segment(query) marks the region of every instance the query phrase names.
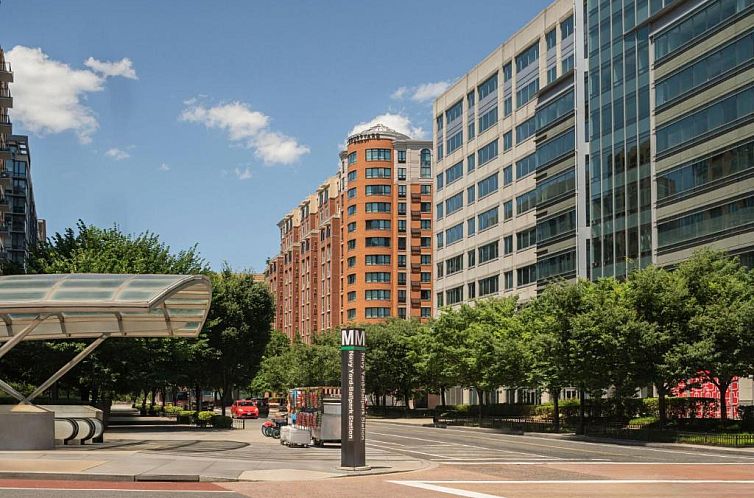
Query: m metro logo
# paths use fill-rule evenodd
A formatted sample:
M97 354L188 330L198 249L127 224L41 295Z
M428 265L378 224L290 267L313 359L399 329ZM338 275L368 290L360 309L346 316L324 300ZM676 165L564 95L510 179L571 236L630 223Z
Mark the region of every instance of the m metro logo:
M358 350L362 351L366 349L365 331L362 329L341 329L341 350Z

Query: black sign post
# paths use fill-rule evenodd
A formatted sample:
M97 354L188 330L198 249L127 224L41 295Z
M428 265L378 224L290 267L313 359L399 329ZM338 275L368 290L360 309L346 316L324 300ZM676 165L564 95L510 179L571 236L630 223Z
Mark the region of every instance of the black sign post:
M361 329L341 329L341 468L352 470L363 470L368 469L365 460L366 412L365 393L365 354L366 350L365 331Z

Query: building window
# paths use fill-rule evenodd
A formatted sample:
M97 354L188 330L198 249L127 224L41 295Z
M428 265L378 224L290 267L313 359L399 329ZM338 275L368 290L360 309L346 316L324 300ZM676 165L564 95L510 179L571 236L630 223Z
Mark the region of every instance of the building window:
M422 254L420 260L420 264L423 265L430 265L431 263L431 255L427 254Z
M463 104L463 100L459 100L459 101L449 108L445 113L446 119L446 123L449 125L462 116Z
M398 240L398 248L399 250L403 250L405 251L407 246L406 241L406 237L399 237Z
M356 299L357 295L356 291L351 291L347 293L347 298L349 302L357 300Z
M490 277L485 278L478 281L479 287L479 293L480 297L488 295L497 293L499 290L499 275L495 275Z
M422 283L426 283L431 282L431 272L421 272L420 278Z
M503 240L504 242L504 255L508 255L513 253L513 239L512 235L508 235L510 236L505 236Z
M498 156L498 140L496 139L481 148L477 151L478 165L480 166L492 160Z
M404 184L399 184L398 187L398 197L401 198L405 198L407 194L407 186Z
M467 285L467 291L468 299L474 299L476 296L476 287L475 282L472 282Z
M348 309L347 314L347 318L350 320L354 320L356 317L356 310L354 309Z
M516 197L516 210L519 216L520 215L536 207L536 195L537 191L535 189Z
M517 73L519 73L531 64L537 61L539 56L539 39L531 45L516 57L516 61Z
M421 237L420 242L420 246L423 248L430 248L431 246L431 237Z
M398 314L399 318L404 319L406 319L406 308L402 307L399 307L398 310Z
M506 82L511 80L512 78L512 62L509 62L503 65L503 81Z
M365 318L369 319L372 318L386 318L390 317L390 308L386 307L366 307L365 310Z
M365 290L365 300L391 300L391 290L374 289L376 290Z
M478 215L479 229L480 232L492 227L498 224L498 208L497 206L484 212Z
M352 187L354 188L350 188L347 192L347 195L348 199L352 199L357 196L357 191L356 187Z
M504 117L509 117L512 113L513 106L512 105L512 98L513 97L509 96L504 99Z
M421 307L421 318L430 318L431 316L431 308L429 307Z
M367 196L379 195L386 196L391 195L391 185L365 185L365 192Z
M474 203L475 201L475 186L473 185L467 188L467 204L470 205Z
M406 168L398 168L398 180L401 181L405 181L406 179Z
M420 191L421 195L431 195L431 185L427 184L422 184L420 187Z
M556 30L554 27L553 29L546 33L545 37L547 50L551 50L551 49L555 48L557 39L556 36Z
M429 202L421 202L420 205L420 209L421 213L431 213L431 203Z
M479 198L481 199L497 191L498 189L498 172L491 175L478 182L478 190Z
M397 159L398 163L405 163L406 161L406 151L404 150L398 150L397 153Z
M474 154L472 154L467 157L467 173L473 172L476 166L476 158Z
M438 249L443 248L444 246L444 236L443 232L438 232L440 233L436 233L436 245Z
M387 213L391 212L391 204L383 202L369 202L365 204L365 210L367 213L376 212L380 212Z
M503 147L504 151L509 151L512 147L512 131L507 131L503 136Z
M476 132L475 127L475 121L472 116L468 123L467 130L468 140L472 140L475 136Z
M450 228L445 230L445 236L447 244L449 245L462 239L463 237L463 222L462 222Z
M445 295L447 304L450 305L456 304L463 301L463 286L459 286L454 288L446 290Z
M402 232L400 233L406 232L406 220L398 220L398 232Z
M508 271L504 273L504 280L505 290L509 290L513 288L513 273L512 271Z
M561 39L564 39L571 35L574 31L574 20L573 16L569 17L560 24L561 35Z
M536 244L536 228L532 228L517 233L517 250L522 250L527 248Z
M574 66L574 56L572 53L571 55L565 58L562 62L562 74L565 74L573 70Z
M436 189L438 192L442 190L444 186L444 175L443 173L439 173L436 177Z
M445 262L445 271L446 275L449 275L457 273L463 270L463 255L459 255L448 259Z
M455 134L448 138L447 143L447 154L449 154L461 147L463 140L462 129Z
M375 168L365 168L365 178L369 179L376 178L382 178L387 179L391 178L392 174L391 172L391 168L382 168L379 167Z
M507 221L513 218L513 208L512 201L506 201L504 204L504 221Z
M517 109L522 107L534 98L539 90L539 78L537 77L532 81L521 88L517 89L516 96L517 105Z
M349 205L347 209L347 213L350 217L351 216L356 214L357 206L355 205Z
M350 256L347 261L348 267L354 267L356 263L356 257L354 256Z
M390 237L368 237L364 240L366 241L365 246L368 247L390 247Z
M536 130L536 124L535 119L536 118L532 117L516 127L516 143L517 145L522 142L533 136Z
M498 119L498 110L497 106L496 106L480 116L479 121L479 133L481 134L492 126L497 123Z
M366 149L366 161L391 161L391 149Z
M406 273L404 272L399 272L398 275L398 284L401 285L405 285L406 283Z
M490 77L477 87L479 99L481 101L486 97L496 91L497 87L497 80L498 76L497 72Z
M354 239L350 240L347 243L348 250L352 250L356 248L356 240Z
M398 290L398 302L401 303L405 303L407 299L406 290L400 289L402 290Z
M494 241L490 243L479 247L478 251L479 259L479 263L482 264L495 259L499 258L499 245L498 241Z
M365 255L365 262L367 266L384 265L391 265L391 255Z
M439 220L443 218L444 216L444 207L442 202L436 204L436 219Z
M537 164L536 153L533 153L529 155L516 162L516 178L520 180L526 176L534 172L536 169Z
M357 153L355 152L350 152L352 153L348 154L348 165L356 163L357 157Z
M443 278L444 276L444 264L441 262L440 262L436 264L436 269L437 277L439 278Z
M459 162L454 165L448 168L445 172L445 184L449 185L454 182L463 177L463 162Z
M398 255L398 267L401 268L405 268L407 263L406 260L406 255Z
M474 235L476 232L476 222L475 218L471 218L467 220L467 235L470 236Z
M420 178L431 178L431 151L428 149L422 149L420 156Z
M470 268L474 267L476 263L476 250L472 250L467 252L467 267Z
M357 178L357 172L355 169L354 171L350 171L347 176L347 180L349 183L354 182Z
M536 122L535 129L544 129L564 116L574 112L574 91L572 89L567 92L556 99L549 102L545 105L537 109L535 118Z
M536 282L537 279L536 274L536 265L534 264L521 268L517 269L517 280L518 286L528 285L528 284Z
M390 272L367 272L365 275L365 283L389 283L391 274Z
M445 209L448 216L457 211L463 208L463 192L459 192L459 193L452 196L445 200Z
M355 231L356 229L356 222L352 222L347 225L347 231L350 233Z
M503 171L504 181L504 186L507 186L513 183L513 174L512 165L510 165L505 167Z

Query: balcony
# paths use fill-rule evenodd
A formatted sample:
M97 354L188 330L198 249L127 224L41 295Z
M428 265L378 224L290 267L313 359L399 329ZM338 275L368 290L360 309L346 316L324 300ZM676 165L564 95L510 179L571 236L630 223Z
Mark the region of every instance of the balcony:
M12 124L10 118L8 114L0 114L0 134L8 135L12 135Z
M10 89L0 87L0 108L5 108L5 109L13 107L13 101Z
M12 68L10 63L6 61L0 63L0 81L5 82L12 82L14 81L13 77Z

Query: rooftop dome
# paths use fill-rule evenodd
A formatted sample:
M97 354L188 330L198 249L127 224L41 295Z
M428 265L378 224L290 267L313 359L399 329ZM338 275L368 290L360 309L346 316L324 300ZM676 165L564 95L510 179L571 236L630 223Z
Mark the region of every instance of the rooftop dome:
M385 138L406 140L410 140L410 137L386 126L380 123L375 125L361 131L348 137L348 143L374 138Z

